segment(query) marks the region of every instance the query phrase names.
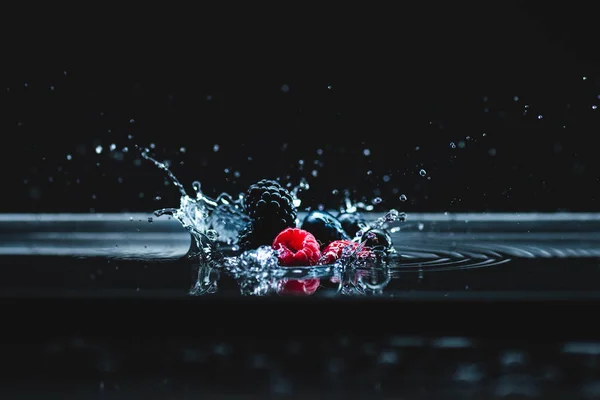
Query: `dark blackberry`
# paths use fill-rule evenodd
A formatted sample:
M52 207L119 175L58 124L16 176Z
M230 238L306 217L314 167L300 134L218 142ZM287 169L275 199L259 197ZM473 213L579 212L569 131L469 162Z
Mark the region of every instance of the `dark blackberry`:
M262 245L271 245L277 235L286 228L296 226L297 212L293 204L293 199L289 191L281 186L277 181L264 179L249 187L244 198L244 211L249 216L250 220L249 224L241 231L238 238L238 242L243 251L245 250L258 247Z
M281 186L278 182L273 180L263 179L249 187L244 198L244 209L247 215L253 220L265 217L273 219L277 216L287 224L295 223L297 213L293 203L293 198L287 189Z

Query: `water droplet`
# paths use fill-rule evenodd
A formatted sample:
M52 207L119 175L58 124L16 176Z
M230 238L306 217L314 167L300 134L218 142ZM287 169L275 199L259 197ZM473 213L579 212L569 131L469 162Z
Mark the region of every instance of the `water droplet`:
M109 148L110 151L112 151L116 150L116 144L112 143Z
M216 143L213 147L213 152L218 152L220 148L221 147L217 144Z
M288 93L290 89L288 85L287 84L283 84L280 89L284 93Z
M199 181L195 181L192 183L192 187L195 192L198 193L201 191L201 183Z
M103 147L100 145L99 145L95 148L95 152L98 154L101 154L103 150Z
M422 169L419 171L419 175L424 177L424 175L425 177L427 173L426 170Z
M363 155L366 156L370 156L371 154L371 153L370 149L364 149L363 151Z
M403 202L406 201L407 201L407 196L405 194L401 194L403 195L400 195L399 200Z
M372 204L379 204L383 201L381 197L376 197L372 200Z
M66 156L67 161L68 160L72 160L72 155L68 154Z
M456 144L454 142L450 142L450 146L453 150L454 149L456 148Z
M151 217L148 217L148 222L151 223L153 222L153 217L149 216Z
M182 153L185 153L186 152L186 148L184 147L180 147L179 151Z
M134 119L130 119L129 122L130 123L132 124L136 122L135 121Z

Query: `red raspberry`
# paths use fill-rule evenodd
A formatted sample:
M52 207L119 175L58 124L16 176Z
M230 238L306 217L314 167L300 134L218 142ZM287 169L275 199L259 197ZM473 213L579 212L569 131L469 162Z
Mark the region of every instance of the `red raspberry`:
M303 295L308 296L314 294L320 285L320 278L311 278L309 279L298 280L296 279L284 279L279 282L277 286L277 293L280 295Z
M343 249L350 246L353 251L359 246L359 243L348 240L337 240L328 244L323 250L321 258L319 261L319 264L329 264L333 263L342 257ZM362 259L368 258L373 256L372 251L367 247L362 247L355 256Z
M313 235L307 231L297 228L287 228L278 234L271 247L278 252L278 256L279 264L283 266L311 266L317 264L321 256L319 244Z

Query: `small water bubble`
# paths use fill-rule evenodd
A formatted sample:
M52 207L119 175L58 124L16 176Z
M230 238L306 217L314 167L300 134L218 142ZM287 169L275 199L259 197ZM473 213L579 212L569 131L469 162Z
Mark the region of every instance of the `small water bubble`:
M127 153L129 149L127 148L129 147L123 147L122 151L123 153Z
M91 198L94 200L98 197L97 196L96 194L92 194Z
M491 148L488 150L488 154L491 156L495 156L497 154L497 150L495 148Z
M592 108L594 110L596 110L598 108L597 105L592 105L591 109Z
M363 155L366 156L370 156L371 154L371 153L370 149L364 149L363 151Z
M133 221L133 217L129 217L129 221L132 222Z
M99 146L96 146L95 150L96 154L101 154L103 150L103 147L101 145L97 145Z
M186 152L186 148L184 147L180 147L179 151L182 153L185 153Z
M290 89L288 85L287 84L283 84L280 89L284 93L288 93Z
M116 150L116 144L112 143L109 148L109 149L111 152L115 150Z
M320 148L316 150L316 151L318 155L323 155L323 151L324 153L323 149L320 149Z
M161 196L157 196L159 195L155 196L154 200L156 201L160 201L162 199Z
M419 172L419 175L423 177L426 176L427 173L425 169L421 169Z
M332 89L332 85L328 85L327 88L328 89L332 90L330 89Z
M539 114L537 117L538 121L539 120L543 119L543 115Z
M459 141L458 146L458 147L462 149L465 148L466 144L464 141Z
M421 231L424 229L424 225L423 223L419 223L418 226L418 230Z
M71 159L72 161L72 155L71 154L67 154L66 157L66 159L70 161Z
M454 149L456 148L456 144L454 142L450 142L450 148Z
M317 170L313 170L311 173L311 174L313 177L317 177L318 176L318 172Z
M391 179L390 175L384 175L382 178L383 181L387 183L388 181L389 183Z
M130 134L127 136L128 140L132 140L133 139L133 135Z
M133 118L129 120L130 125L131 124L135 123L135 121Z
M241 176L241 172L239 171L234 171L233 174L235 178L240 178Z
M376 197L372 200L372 204L379 204L383 201L381 197Z
M373 171L371 170L369 170L365 173L369 176L371 176L373 173Z
M519 101L519 97L518 96L514 96L513 99L513 101L518 102Z
M50 86L49 89L50 91L54 91L55 90L55 86Z
M405 194L401 194L403 195L400 195L399 200L403 202L407 201L407 196Z
M339 194L339 190L338 189L334 189L331 191L332 195L337 195Z
M216 144L214 145L213 146L213 152L218 152L220 148L221 147L217 144Z

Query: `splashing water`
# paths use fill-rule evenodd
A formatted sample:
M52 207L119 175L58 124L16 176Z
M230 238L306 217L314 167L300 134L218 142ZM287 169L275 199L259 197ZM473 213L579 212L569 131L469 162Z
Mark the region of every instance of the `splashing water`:
M147 148L140 148L141 156L152 163L166 174L171 183L177 188L180 194L179 208L164 208L153 212L156 217L170 215L179 221L192 237L192 246L187 256L199 259L200 265L197 280L189 292L194 295L216 292L216 281L209 276L206 271L216 271L224 269L239 282L241 293L247 295L265 295L272 292L281 292L281 281L286 282L286 276L292 275L292 281L306 282L323 273L344 274L350 267L365 266L374 267L376 262L383 266L384 257L376 252L368 259L358 256L364 247L363 235L371 229L388 229L394 222L405 222L406 214L393 209L377 220L364 225L353 240L359 244L344 248L341 256L334 264L311 267L279 268L276 252L267 245L235 255L225 255L229 252L236 253L239 249L237 245L238 234L251 219L243 212L244 194L240 194L235 198L227 193L222 193L214 199L204 194L200 182L196 181L191 184L195 194L191 197L166 164L151 157ZM372 211L374 205L351 201L347 192L341 212L353 213L359 210ZM297 186L291 187L290 192L294 205L297 209L302 203L298 196L301 191L307 191L310 187L306 179L301 179ZM355 285L349 288L347 279L340 279L339 294L357 290ZM362 291L370 285L361 283ZM371 291L378 292L374 286Z

